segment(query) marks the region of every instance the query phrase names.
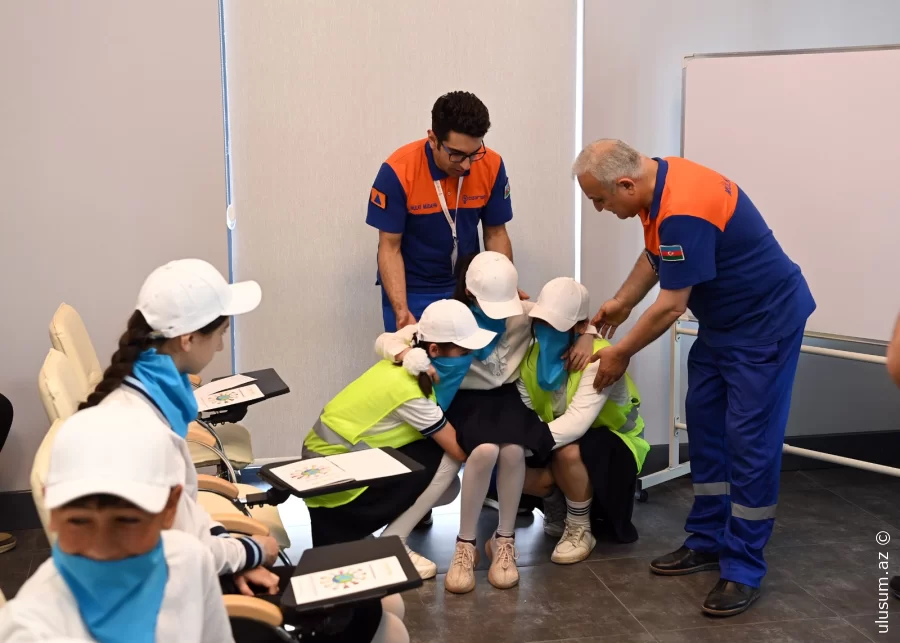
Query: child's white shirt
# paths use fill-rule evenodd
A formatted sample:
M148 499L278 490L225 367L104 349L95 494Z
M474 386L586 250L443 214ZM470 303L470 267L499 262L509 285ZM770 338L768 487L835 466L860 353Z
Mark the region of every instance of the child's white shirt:
M567 404L567 381L550 394L554 419L547 424L556 442L555 449L579 440L591 426L608 400L612 399L617 403L626 403L628 399L627 382L623 376L617 382L598 393L593 386L594 379L599 368L599 361L587 364L571 403ZM534 408L524 382L521 378L516 384L524 404L530 408Z
M157 622L155 640L160 643L181 642L211 643L232 642L233 638L211 553L194 537L179 531L164 531L162 535L164 553L168 570L168 578ZM44 562L13 599L0 609L0 641L7 643L28 643L34 641L93 640L81 618L76 600L51 558Z
M217 574L221 575L240 571L257 566L252 563L262 562L263 553L260 546L248 538L233 538L228 535L220 523L213 521L206 509L198 501L197 475L187 442L172 431L168 423L153 404L148 401L142 394L126 386L121 386L106 397L100 404L120 404L127 405L131 411L151 414L158 422L161 430L167 432L181 455L184 467L184 488L177 507L175 520L172 529L186 532L198 539L209 548L212 554Z

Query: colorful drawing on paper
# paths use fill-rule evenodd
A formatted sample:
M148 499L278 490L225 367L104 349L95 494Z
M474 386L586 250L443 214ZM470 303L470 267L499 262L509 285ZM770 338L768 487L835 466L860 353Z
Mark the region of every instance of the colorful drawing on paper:
M238 400L238 394L234 391L225 391L217 394L214 398L216 402L221 403L229 403Z
M290 474L291 479L297 479L305 481L314 481L326 475L331 471L326 467L313 465L304 469L300 469Z
M319 582L323 589L334 591L338 591L350 589L357 585L366 581L368 577L366 570L362 567L353 567L355 568L340 569L333 573L325 574L319 577Z

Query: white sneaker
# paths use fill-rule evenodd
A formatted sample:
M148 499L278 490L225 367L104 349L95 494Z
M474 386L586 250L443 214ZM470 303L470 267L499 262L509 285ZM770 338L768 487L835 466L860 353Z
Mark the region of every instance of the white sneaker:
M565 524L565 529L562 537L557 544L551 557L551 561L558 564L573 564L585 560L589 556L596 545L596 541L591 532L587 530L586 526L572 523L567 520Z
M437 574L437 567L436 563L413 551L407 546L405 546L406 551L411 561L422 579L425 580L435 577Z
M559 539L563 535L565 526L565 521L567 514L567 509L565 497L557 488L551 495L543 499L543 505L544 523L543 528L545 534L551 537Z

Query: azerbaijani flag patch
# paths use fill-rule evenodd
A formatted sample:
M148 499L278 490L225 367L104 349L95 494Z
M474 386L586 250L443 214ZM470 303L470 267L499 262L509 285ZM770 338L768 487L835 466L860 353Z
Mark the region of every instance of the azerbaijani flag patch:
M662 261L676 262L685 260L684 252L681 245L659 245L660 257Z

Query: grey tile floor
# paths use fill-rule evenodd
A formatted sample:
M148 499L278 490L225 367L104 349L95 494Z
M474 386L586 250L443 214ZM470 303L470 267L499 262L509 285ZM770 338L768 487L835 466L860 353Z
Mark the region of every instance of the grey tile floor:
M690 479L679 479L651 489L649 503L636 505L635 520L641 538L631 545L599 542L589 561L574 566L556 566L548 560L555 541L543 535L541 513L518 518L520 585L512 590L496 590L486 582L486 557L480 561L476 591L459 597L443 590L443 577L451 556L458 527L458 503L436 509L432 527L414 532L409 545L439 564L439 576L405 595L406 623L413 641L515 643L697 643L720 642L738 643L875 642L900 641L900 600L890 599L890 632L881 635L877 623L879 577L900 572L900 480L851 469L830 469L783 473L776 528L765 554L769 565L763 596L748 612L725 620L706 617L698 608L718 577L714 571L676 578L655 577L647 570L650 559L680 546L684 537L683 525L692 499ZM41 531L17 532L20 541L15 551L0 555L0 588L9 598L50 553ZM291 498L280 510L293 542L289 555L296 561L309 544L309 520L302 502ZM478 536L482 542L496 525L497 513L486 508L479 519ZM880 547L874 538L881 530L896 537L896 541ZM889 571L878 568L887 556Z

